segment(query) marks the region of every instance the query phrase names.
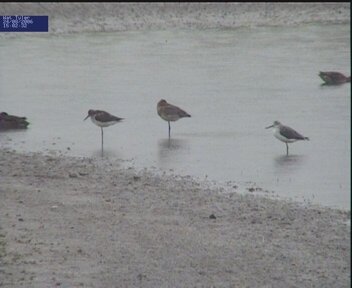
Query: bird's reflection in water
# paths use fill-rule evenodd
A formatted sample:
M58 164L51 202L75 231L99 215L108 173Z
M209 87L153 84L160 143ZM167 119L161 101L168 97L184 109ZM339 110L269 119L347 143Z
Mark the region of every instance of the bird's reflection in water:
M0 135L13 134L19 134L17 135L28 133L27 129L0 129Z
M282 155L275 158L274 161L275 168L283 172L293 171L299 169L305 161L306 159L306 155Z
M120 155L115 150L105 149L102 151L101 149L97 149L92 152L92 157L95 158L101 158L105 159L110 158L121 158L119 157Z
M323 83L318 86L321 88L326 89L330 88L328 89L342 89L340 88L344 86L342 85L331 85L324 83Z
M188 141L184 139L175 139L172 138L168 139L160 139L158 142L158 157L159 163L163 166L173 167L172 163L178 162L182 160L180 160L180 156L185 154L189 149Z

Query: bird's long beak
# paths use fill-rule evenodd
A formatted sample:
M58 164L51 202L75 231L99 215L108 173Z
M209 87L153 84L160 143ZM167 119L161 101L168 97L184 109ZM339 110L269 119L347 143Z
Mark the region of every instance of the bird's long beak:
M91 116L89 115L87 115L84 120L84 121L89 117Z
M270 126L264 128L267 129L274 127L274 125L270 125Z

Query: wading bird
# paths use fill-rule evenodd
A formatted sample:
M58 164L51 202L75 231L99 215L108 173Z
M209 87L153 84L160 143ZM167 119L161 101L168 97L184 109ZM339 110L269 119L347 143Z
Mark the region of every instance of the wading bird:
M337 85L349 82L351 82L351 76L347 77L341 73L340 72L336 72L331 71L327 72L320 72L319 75L321 79L325 82L324 85Z
M29 124L29 122L25 121L28 119L25 117L20 117L12 115L9 115L9 114L5 112L1 112L0 115L0 130L20 129L26 129Z
M289 150L288 143L292 143L295 142L299 140L309 140L309 138L303 136L299 133L293 129L287 126L283 125L278 121L274 121L273 125L266 127L266 129L270 128L274 128L274 136L278 139L283 142L285 142L287 150L287 156L289 152Z
M167 103L167 101L163 99L158 102L157 107L157 112L160 117L164 120L168 122L169 132L169 137L170 139L171 129L170 122L172 121L176 121L182 118L187 117L192 117L189 114L180 108L171 104Z
M113 125L119 122L125 118L120 118L109 113L105 111L99 110L92 110L92 109L88 111L88 114L84 120L86 120L89 116L90 118L93 123L101 128L101 132L102 142L101 141L102 149L102 156L103 154L103 128L106 127Z

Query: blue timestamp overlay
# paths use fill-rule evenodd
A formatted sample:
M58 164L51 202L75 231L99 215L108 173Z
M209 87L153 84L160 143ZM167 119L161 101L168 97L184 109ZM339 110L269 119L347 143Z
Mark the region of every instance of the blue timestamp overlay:
M48 32L48 16L25 16L16 15L12 16L0 16L0 32Z

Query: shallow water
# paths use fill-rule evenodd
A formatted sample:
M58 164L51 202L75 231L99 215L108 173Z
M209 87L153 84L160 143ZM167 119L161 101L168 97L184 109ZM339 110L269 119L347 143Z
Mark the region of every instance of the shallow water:
M11 114L27 116L31 124L27 131L0 133L0 145L22 151L63 151L66 155L100 157L100 129L84 119L89 109L103 109L126 120L104 130L105 156L127 160L138 168L155 166L164 170L222 181L251 182L280 196L350 210L350 104L350 83L336 87L321 86L321 80L317 75L319 71L336 70L350 75L350 25L301 25L296 27L268 27L221 30L177 30L104 33L88 33L54 36L28 36L23 34L11 39L0 39L0 110ZM192 117L172 123L171 142L168 138L167 123L156 114L156 103L163 98L191 113ZM290 155L286 156L286 145L273 137L272 132L263 128L278 120L312 139L290 144Z

